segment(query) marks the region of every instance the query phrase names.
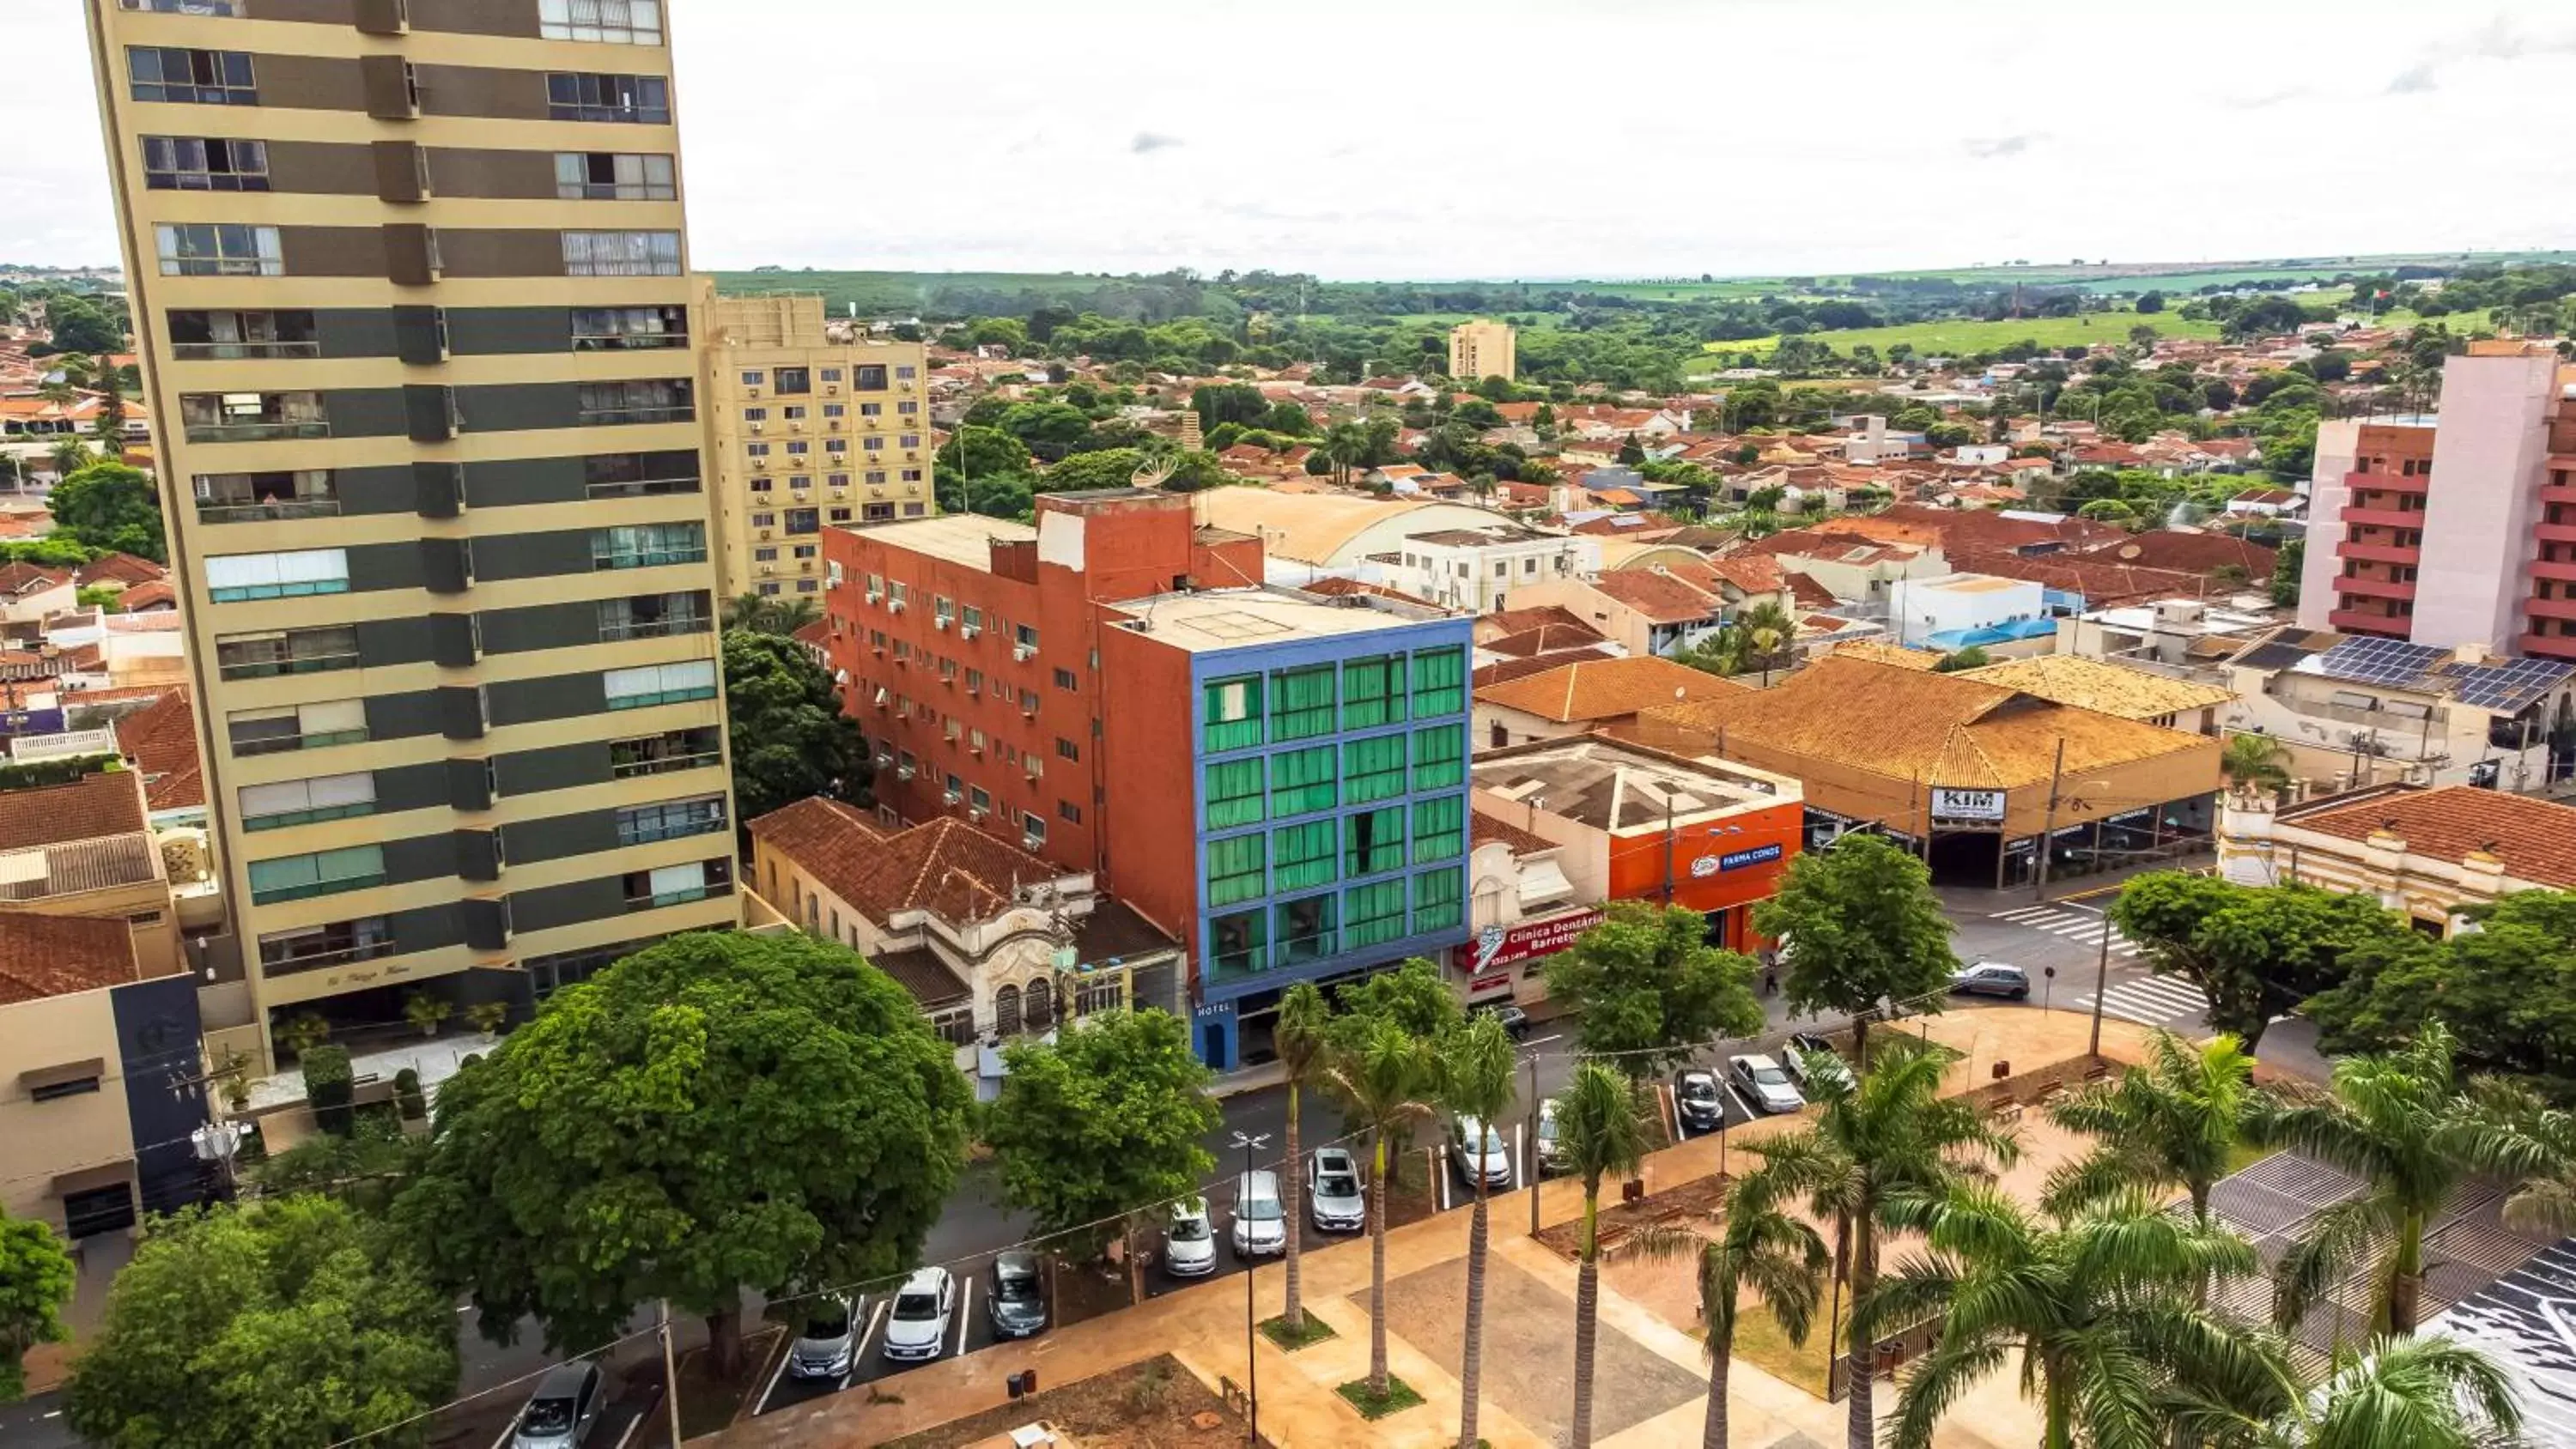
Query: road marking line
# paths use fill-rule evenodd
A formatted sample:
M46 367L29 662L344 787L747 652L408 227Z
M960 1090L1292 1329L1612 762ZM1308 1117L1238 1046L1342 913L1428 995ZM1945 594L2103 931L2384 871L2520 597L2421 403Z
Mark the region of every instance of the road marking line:
M642 1425L651 1416L649 1412L637 1414L631 1418L626 1428L616 1441L612 1449L625 1449Z
M971 1307L974 1294L974 1280L970 1277L964 1281L962 1298L958 1313L956 1352L961 1355L965 1352L965 1344L971 1316Z
M776 1366L773 1370L765 1387L755 1404L754 1416L765 1412L768 1402L794 1353L795 1339L792 1335L786 1338Z
M509 1423L503 1430L499 1437L493 1442L491 1449L503 1449L515 1435L517 1426L518 1413L513 1413Z
M1730 1081L1726 1086L1727 1093L1745 1113L1747 1122L1754 1120L1760 1115L1742 1095L1740 1091ZM1725 1130L1722 1116L1720 1130Z
M1435 1158L1434 1176L1438 1185L1439 1211L1445 1212L1450 1209L1449 1194L1449 1186L1450 1172L1438 1166Z
M45 1412L42 1417L49 1420L61 1417L63 1411L59 1410Z
M1513 1137L1513 1162L1515 1174L1515 1185L1525 1184L1527 1180L1527 1166L1525 1161L1523 1135L1525 1123L1515 1121Z
M1563 1039L1563 1033L1553 1033L1546 1036L1530 1039L1521 1044L1526 1048L1533 1048L1555 1042Z
M869 1316L858 1345L853 1353L853 1372L858 1359L864 1354L887 1307L888 1300L880 1300L869 1312Z

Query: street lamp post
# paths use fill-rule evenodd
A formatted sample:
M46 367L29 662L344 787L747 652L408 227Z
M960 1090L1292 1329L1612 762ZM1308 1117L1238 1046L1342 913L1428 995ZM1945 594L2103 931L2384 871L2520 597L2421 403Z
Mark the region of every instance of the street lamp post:
M1258 1322L1254 1285L1255 1265L1247 1261L1244 1271L1246 1286L1247 1409L1247 1445L1257 1449L1260 1443L1258 1431L1258 1377L1256 1335ZM1247 1179L1253 1168L1253 1154L1256 1149L1267 1147L1269 1134L1250 1135L1237 1131L1232 1133L1233 1143L1243 1152L1243 1173ZM1285 1230L1292 1232L1300 1230L1293 1206L1289 1212Z
M2092 1013L2088 1054L2099 1056L2104 1014L2104 997L2107 990L2108 944L2114 929L2106 908L2102 910L2103 924L2097 961L2097 976Z

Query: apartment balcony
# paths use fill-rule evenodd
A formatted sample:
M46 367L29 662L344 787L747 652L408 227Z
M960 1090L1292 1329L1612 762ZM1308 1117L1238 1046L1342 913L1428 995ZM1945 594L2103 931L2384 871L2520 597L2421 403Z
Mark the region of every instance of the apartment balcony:
M2576 543L2576 522L2544 522L2534 525L2534 535L2540 542L2565 543Z
M2341 596L2411 601L2416 597L2417 585L2415 581L2402 581L2355 575L2343 575L2333 580L2333 588Z
M2576 597L2561 597L2555 598L2534 597L2524 600L2524 611L2529 617L2567 620L2576 620Z
M2407 637L2411 624L2411 618L2387 612L2342 607L2328 612L2329 627L2342 631L2366 633L2403 639Z
M2538 491L2540 501L2545 505L2576 506L2576 484L2547 484L2541 486Z
M2423 511L2347 505L2341 512L2341 519L2348 526L2375 526L2411 530L2419 530L2424 527L2426 515Z
M2336 542L2335 556L2344 561L2406 565L2418 565L2421 561L2421 547L2361 541L2348 538Z
M2346 488L2357 491L2375 491L2423 494L2429 490L2430 475L2425 473L2409 476L2397 473L2368 472L2347 472L2343 478Z
M2531 562L2530 568L2533 578L2559 581L2576 582L2576 558L2564 559L2536 559Z
M2518 652L2526 656L2534 657L2576 660L2576 635L2547 635L2536 633L2524 633L2517 641Z

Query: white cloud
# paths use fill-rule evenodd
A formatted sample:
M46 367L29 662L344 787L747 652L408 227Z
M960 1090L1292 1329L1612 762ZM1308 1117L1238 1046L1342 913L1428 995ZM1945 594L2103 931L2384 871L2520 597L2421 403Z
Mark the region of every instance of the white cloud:
M1410 6L1317 0L1293 9L1171 0L988 0L974 7L853 5L846 0L672 0L694 257L699 264L992 270L1301 269L1339 277L1548 277L1835 271L2071 257L2167 260L2576 244L2576 159L2536 117L2559 113L2576 75L2563 0L2512 0L2468 23L2410 0L2169 0L2143 28L2131 8L2001 0L1969 8L1878 0L1436 0ZM21 60L0 100L0 259L69 262L115 257L78 4L0 2L0 52Z

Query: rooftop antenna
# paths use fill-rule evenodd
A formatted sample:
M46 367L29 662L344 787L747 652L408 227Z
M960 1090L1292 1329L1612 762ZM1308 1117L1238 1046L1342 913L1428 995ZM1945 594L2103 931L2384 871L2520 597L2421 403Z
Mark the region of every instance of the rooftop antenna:
M1177 471L1178 455L1168 455L1161 458L1141 462L1131 475L1131 485L1139 488L1158 489Z

